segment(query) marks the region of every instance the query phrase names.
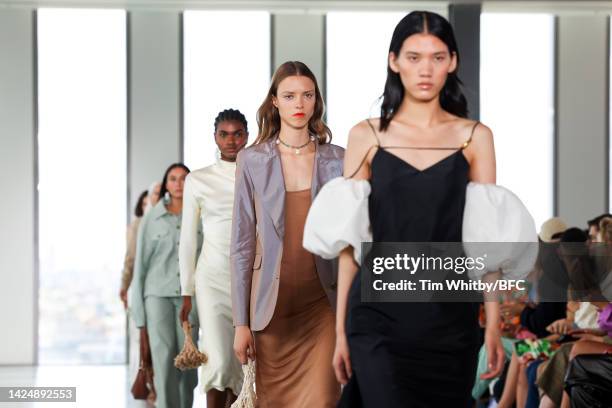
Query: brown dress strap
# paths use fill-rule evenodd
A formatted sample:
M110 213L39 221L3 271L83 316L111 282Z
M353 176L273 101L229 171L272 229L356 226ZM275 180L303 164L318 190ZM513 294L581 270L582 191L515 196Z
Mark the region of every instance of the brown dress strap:
M367 159L368 156L373 147L379 147L379 145L373 145L369 147L367 151L356 170L347 178L353 178L363 165Z
M366 121L372 132L376 140L376 144L369 147L367 151L356 170L348 177L349 179L354 177L356 174L361 168L365 162L372 148L376 147L380 147L380 141L378 137L377 133L374 127L369 118L366 118Z
M471 141L476 127L477 127L480 122L478 121L476 121L472 128L469 138L463 144L461 148L462 149L463 149L467 148Z
M372 123L371 123L369 118L367 118L366 121L372 131L373 134L377 142L377 145L380 146L380 144L381 144L376 131Z

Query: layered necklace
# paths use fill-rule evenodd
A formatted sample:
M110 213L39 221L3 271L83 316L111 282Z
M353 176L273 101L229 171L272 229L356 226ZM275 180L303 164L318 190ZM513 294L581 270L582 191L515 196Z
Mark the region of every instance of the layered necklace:
M310 144L310 143L315 141L315 136L310 134L309 138L306 143L303 144L298 146L295 146L287 143L280 138L280 136L277 136L276 142L277 146L279 144L285 145L284 146L294 150L295 155L299 155L301 150L302 149Z

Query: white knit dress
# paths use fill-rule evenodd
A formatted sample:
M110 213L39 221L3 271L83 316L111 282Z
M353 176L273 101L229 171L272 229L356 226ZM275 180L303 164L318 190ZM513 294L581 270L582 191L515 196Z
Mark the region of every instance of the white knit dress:
M241 390L243 374L240 363L234 355L233 344L234 333L230 292L230 270L229 255L232 215L234 197L235 163L218 160L215 164L192 172L186 178L184 189L182 221L179 255L181 289L183 295L195 296L201 331L199 349L208 355L208 362L201 367L200 376L201 391L231 389L237 395ZM198 225L202 222L203 243L200 255L196 253L198 234Z

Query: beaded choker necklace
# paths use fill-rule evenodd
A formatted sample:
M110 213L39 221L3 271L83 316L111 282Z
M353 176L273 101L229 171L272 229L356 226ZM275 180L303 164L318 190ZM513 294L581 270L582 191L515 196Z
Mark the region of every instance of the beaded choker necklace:
M285 142L278 136L276 140L276 145L281 144L289 148L293 149L295 154L298 155L300 154L300 150L305 147L310 143L315 141L315 137L312 135L310 135L309 140L305 143L299 146L294 146L289 144Z

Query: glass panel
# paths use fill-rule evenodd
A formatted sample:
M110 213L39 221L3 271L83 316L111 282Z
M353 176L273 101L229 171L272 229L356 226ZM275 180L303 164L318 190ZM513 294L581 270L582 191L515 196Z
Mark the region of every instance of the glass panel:
M327 34L326 44L327 74L327 121L332 131L334 144L345 147L348 139L348 133L355 124L368 117L378 117L380 113L380 103L378 99L383 93L387 70L388 50L393 30L397 24L409 11L403 12L331 12L327 14L326 26Z
M527 206L534 217L538 228L547 219L553 215L554 97L554 16L546 14L518 14L484 13L481 17L481 92L480 96L481 120L493 130L495 140L497 163L497 182L515 192ZM529 27L529 30L517 30L516 27ZM525 63L525 61L537 61L537 63Z
M270 82L270 16L268 12L248 11L185 11L184 16L184 82L185 130L184 151L185 163L193 170L213 163L217 155L217 149L214 139L214 120L220 111L231 108L240 110L247 118L250 136L249 142L253 141L257 134L256 112L266 95Z
M120 274L125 249L126 211L126 17L125 11L113 10L39 9L38 16L39 155L40 278L39 309L39 359L41 364L96 364L125 362L125 315L118 297Z

